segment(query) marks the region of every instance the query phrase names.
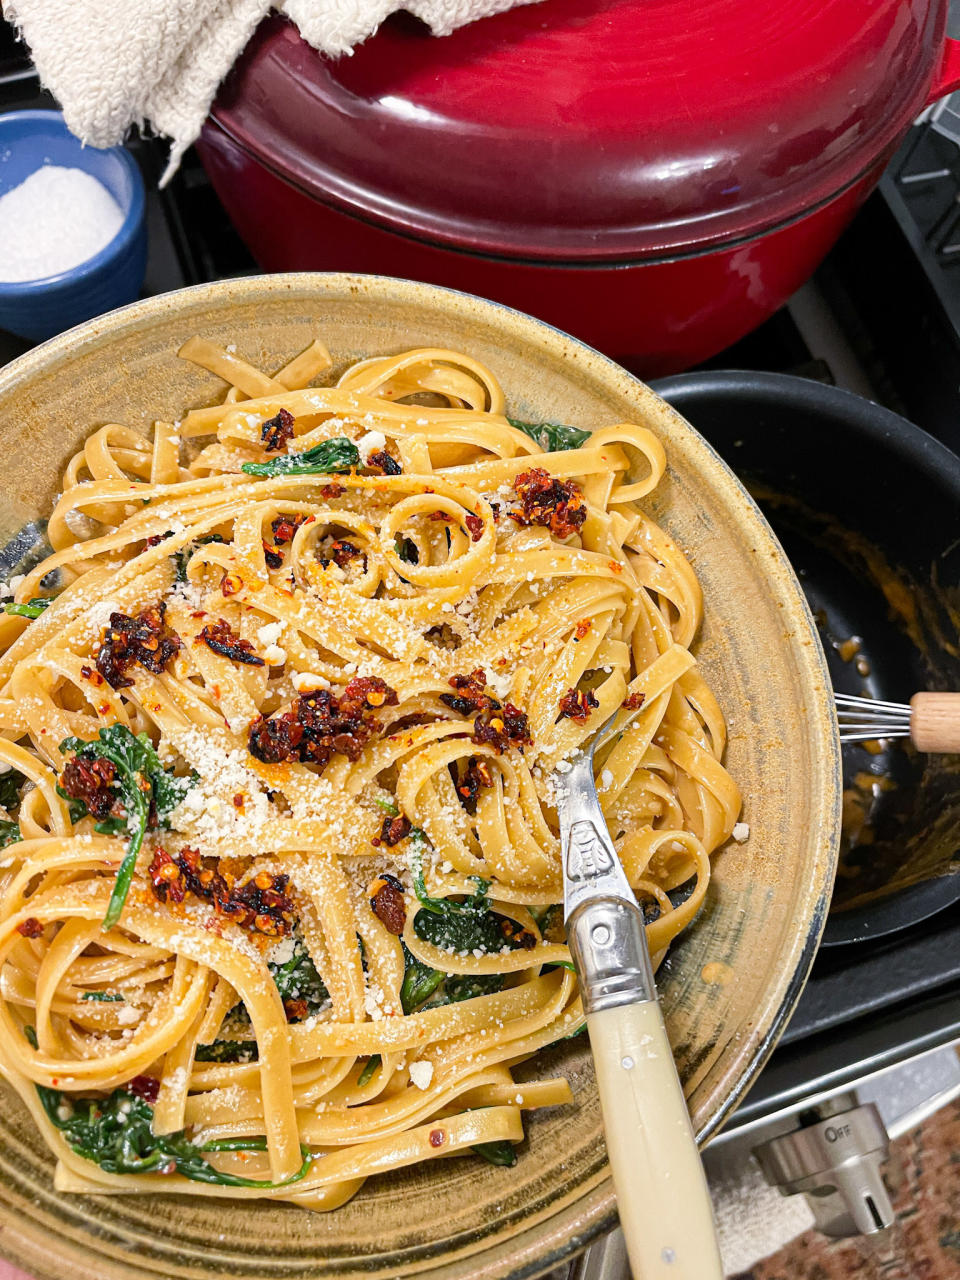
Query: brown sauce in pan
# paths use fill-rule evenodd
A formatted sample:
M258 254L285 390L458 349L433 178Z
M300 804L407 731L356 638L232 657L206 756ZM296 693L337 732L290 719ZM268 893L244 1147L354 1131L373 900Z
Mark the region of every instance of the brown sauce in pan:
M917 753L907 738L844 745L844 783L841 851L832 911L859 908L874 900L937 876L960 872L960 756L925 756ZM948 689L960 687L960 588L941 584L936 562L924 583L889 562L884 553L859 533L794 498L750 485L753 496L814 545L876 591L876 625L873 635L865 617L854 635L819 610L815 616L822 639L842 691L867 696L889 697L872 677L881 678L881 651L871 652L871 640L892 626L908 641L925 676L916 687ZM906 698L914 689L904 689L898 696Z

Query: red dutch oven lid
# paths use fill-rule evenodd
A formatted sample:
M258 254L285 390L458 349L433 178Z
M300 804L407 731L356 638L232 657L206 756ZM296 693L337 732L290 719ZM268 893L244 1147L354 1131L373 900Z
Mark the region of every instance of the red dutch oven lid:
M944 75L945 0L566 0L546 0L471 24L440 40L406 14L391 19L351 57L328 61L315 52L284 18L263 23L220 93L212 115L218 124L259 160L313 196L409 235L482 253L535 259L612 261L677 255L749 238L799 216L835 195L883 159L930 97L935 74Z

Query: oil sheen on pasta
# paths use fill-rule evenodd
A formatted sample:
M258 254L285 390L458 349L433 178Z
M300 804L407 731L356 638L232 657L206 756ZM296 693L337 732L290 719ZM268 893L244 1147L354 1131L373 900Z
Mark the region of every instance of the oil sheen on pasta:
M561 874L552 775L614 711L619 735L596 759L600 801L629 879L646 908L650 948L657 962L704 900L712 852L728 838L740 809L737 788L723 767L725 722L690 653L701 615L701 592L685 556L641 508L665 471L664 449L646 427L621 423L593 431L512 423L494 374L463 353L427 349L360 361L333 383L330 356L319 340L270 377L228 350L194 338L179 353L199 366L198 399L229 383L225 400L143 434L117 423L99 427L69 464L48 530L53 553L20 581L0 618L1 803L0 1063L57 1156L56 1187L68 1191L153 1191L285 1199L313 1209L335 1209L371 1175L455 1153L506 1165L523 1135L522 1110L576 1103L564 1078L513 1081L511 1067L582 1028L583 1014L563 935Z

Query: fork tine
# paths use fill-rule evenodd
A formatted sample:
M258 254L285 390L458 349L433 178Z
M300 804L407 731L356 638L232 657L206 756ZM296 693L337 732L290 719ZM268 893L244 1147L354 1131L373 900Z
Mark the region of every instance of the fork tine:
M596 748L603 740L604 742L620 712L619 706L599 728L594 735L587 749L588 754L592 760Z

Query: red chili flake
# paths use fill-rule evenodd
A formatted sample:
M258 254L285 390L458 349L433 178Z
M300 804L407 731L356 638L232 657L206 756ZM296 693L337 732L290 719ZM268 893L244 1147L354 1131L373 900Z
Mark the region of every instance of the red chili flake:
M521 525L538 525L548 528L557 538L565 538L576 532L586 520L587 508L582 492L575 483L561 481L542 468L534 468L516 477L512 487L523 504L523 513L511 513L511 518Z
M29 917L20 923L17 927L17 932L28 938L35 938L40 936L43 932L44 926L37 918Z
M641 692L634 692L625 699L622 705L625 709L634 710L640 708L643 704L645 700L645 694Z
M160 1085L160 1080L151 1076L139 1075L129 1081L125 1087L126 1091L151 1105L155 1104L159 1095Z
M592 624L590 619L582 619L577 624L575 632L575 639L579 641L587 635L591 629Z
M75 757L66 764L59 780L59 788L69 797L83 801L89 813L99 820L112 816L123 816L126 810L118 803L112 788L116 775L116 765L104 757L88 761Z
M90 680L95 686L100 686L105 682L101 674L87 665L81 666L81 676L86 679Z
M522 928L513 921L502 917L499 922L501 931L505 939L513 945L528 950L533 949L537 944L536 936L532 931Z
M186 889L182 871L178 863L161 847L152 860L148 872L155 896L162 902L169 900L178 903L183 901Z
M383 475L398 475L402 473L402 469L399 463L385 451L381 450L370 454L367 459L366 464L367 468L380 470Z
M320 493L323 498L327 500L332 500L340 497L345 490L343 486L336 482L332 482L324 485L320 488Z
M301 748L304 737L304 726L299 720L305 700L315 700L316 694L326 692L319 690L308 695L302 695L293 711L269 717L260 717L251 724L248 737L248 750L257 759L265 763L274 764L301 760Z
M430 1145L436 1148L442 1146L445 1140L445 1134L443 1130L439 1129L430 1131L429 1138Z
M279 551L265 540L262 540L262 545L267 566L272 569L276 569L282 566L284 558L283 553Z
M529 735L528 716L508 701L503 708L503 715L508 739L518 745L531 745L533 740Z
M252 642L240 638L222 617L214 624L206 624L201 631L195 643L203 642L213 651L233 661L248 665L263 666L265 661L253 652Z
M533 742L529 732L528 716L510 703L502 707L480 712L474 722L472 740L479 745L491 745L500 755L511 742L520 748Z
M473 514L466 514L464 522L470 533L472 542L477 542L481 539L484 529L484 522L480 516Z
M398 697L395 691L379 677L353 677L346 686L340 700L340 708L342 712L355 706L359 709L364 706L379 708L383 706L394 706L398 704Z
M287 999L282 1002L288 1022L300 1021L308 1016L309 1008L307 1001L302 999Z
M233 571L226 571L221 579L220 588L221 594L225 597L229 597L238 593L244 586L244 581L240 574Z
M398 705L397 693L378 677L354 677L339 696L323 688L301 695L291 711L254 721L249 730L248 749L255 758L269 764L298 761L324 766L337 751L354 761L359 757L367 740L380 728L370 712L381 707Z
M233 805L239 810L244 809L245 798L242 793L238 793L233 796L232 801Z
M440 701L461 715L470 715L478 711L500 708L500 703L485 692L486 682L485 668L475 668L469 675L454 674L448 681L451 687L457 690L457 694L439 694Z
M133 686L133 681L126 673L134 663L138 663L153 674L160 674L182 645L179 636L165 625L166 604L161 602L148 607L135 617L116 612L111 613L108 627L96 655L96 666L101 676L115 689Z
M155 534L146 539L145 544L145 549L154 547L158 545L163 541L173 536L173 531L168 531L162 534Z
M397 816L385 815L379 837L373 838L372 843L376 846L386 845L392 848L408 836L412 828L409 818L402 814Z
M291 542L299 528L308 518L301 513L282 514L273 520L271 526L274 537L274 541L278 544L285 544Z
M430 513L429 518L431 521L438 522L453 523L453 517L444 511L434 511Z
M367 887L373 913L394 936L402 936L406 920L406 909L403 888L399 880L391 874L383 873Z
M216 912L225 916L237 924L268 936L286 936L296 924L295 904L286 892L289 881L288 875L262 871L253 879L238 886L232 874L220 870L216 860L202 858L198 850L186 847L174 858L160 848L150 865L149 874L154 894L162 902L182 902L188 893L212 903Z
M355 558L362 555L361 550L354 544L344 539L336 539L329 546L329 554L321 555L320 560L321 565L325 567L332 562L342 569L346 568L349 563Z
M263 422L261 429L261 440L266 452L279 451L285 448L286 444L293 436L294 417L286 408L280 408L276 416Z
M455 787L462 806L472 817L476 812L480 788L490 788L493 784L492 772L486 760L479 760L475 757L470 757L465 771L460 779L455 781Z
M582 724L588 719L593 710L600 704L593 690L581 691L571 687L561 698L559 702L560 714L559 719L569 718Z

